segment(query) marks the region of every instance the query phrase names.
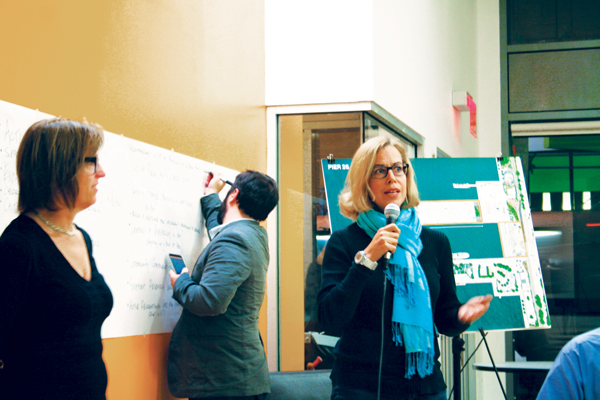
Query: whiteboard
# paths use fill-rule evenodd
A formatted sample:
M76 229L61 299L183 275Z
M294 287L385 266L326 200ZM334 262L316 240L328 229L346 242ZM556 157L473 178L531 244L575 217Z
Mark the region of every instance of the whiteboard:
M93 253L98 270L104 277L114 296L114 308L102 328L102 338L108 338L171 332L181 313L182 307L172 299L172 291L168 275L167 253L180 253L190 269L209 240L199 206L207 171L217 171L232 182L238 172L214 164L105 131L105 142L99 153L99 160L107 175L99 181L97 203L77 215L75 223L90 234L93 244ZM5 102L0 101L0 232L17 216L18 186L16 171L16 153L23 134L34 122L54 116ZM227 187L221 193L222 197L227 191Z

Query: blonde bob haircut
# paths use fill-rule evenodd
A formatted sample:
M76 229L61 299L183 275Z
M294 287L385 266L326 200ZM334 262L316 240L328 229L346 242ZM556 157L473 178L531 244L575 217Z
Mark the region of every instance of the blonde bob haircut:
M41 208L53 211L57 210L61 207L73 208L79 191L77 176L85 164L85 157L95 155L103 143L104 137L103 129L97 124L86 122L82 122L59 118L41 120L33 124L25 133L21 141L17 154L17 174L19 186L18 211L22 213Z
M358 214L369 211L375 207L375 203L371 200L374 196L369 186L372 171L374 167L377 154L380 150L388 146L394 146L400 153L404 163L408 164L408 169L406 177L407 187L406 191L407 195L406 201L401 208L407 208L416 207L420 202L417 186L415 180L415 175L411 163L401 142L394 138L380 136L371 139L362 144L354 155L343 189L339 196L339 204L341 213L352 220L358 219Z

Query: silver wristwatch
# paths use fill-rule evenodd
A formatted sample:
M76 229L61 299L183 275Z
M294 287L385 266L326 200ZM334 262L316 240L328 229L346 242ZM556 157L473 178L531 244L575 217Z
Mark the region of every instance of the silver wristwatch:
M354 260L357 264L363 265L371 270L375 270L378 264L376 261L372 261L366 256L365 252L361 250L356 253Z

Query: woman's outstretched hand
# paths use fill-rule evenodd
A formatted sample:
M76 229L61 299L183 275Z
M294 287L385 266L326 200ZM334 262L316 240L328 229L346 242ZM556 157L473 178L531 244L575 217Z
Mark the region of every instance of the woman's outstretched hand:
M477 296L470 299L463 305L460 308L458 312L458 317L461 323L466 324L471 324L485 314L489 308L490 303L493 297L493 296L489 294L485 296Z

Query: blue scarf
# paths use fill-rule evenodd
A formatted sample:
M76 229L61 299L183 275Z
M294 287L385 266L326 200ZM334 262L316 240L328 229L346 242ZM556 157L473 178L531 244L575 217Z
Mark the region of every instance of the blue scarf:
M417 214L414 208L402 209L396 224L401 231L397 247L390 260L386 275L394 287L392 318L392 337L396 345L404 345L406 354L406 370L405 377L409 379L417 372L421 378L432 374L434 362L434 329L432 317L431 303L428 284L425 274L417 258L421 252L423 247L420 238L422 227ZM358 226L364 230L371 238L375 235L378 229L386 225L386 217L381 213L373 210L364 213L360 213L357 220Z

